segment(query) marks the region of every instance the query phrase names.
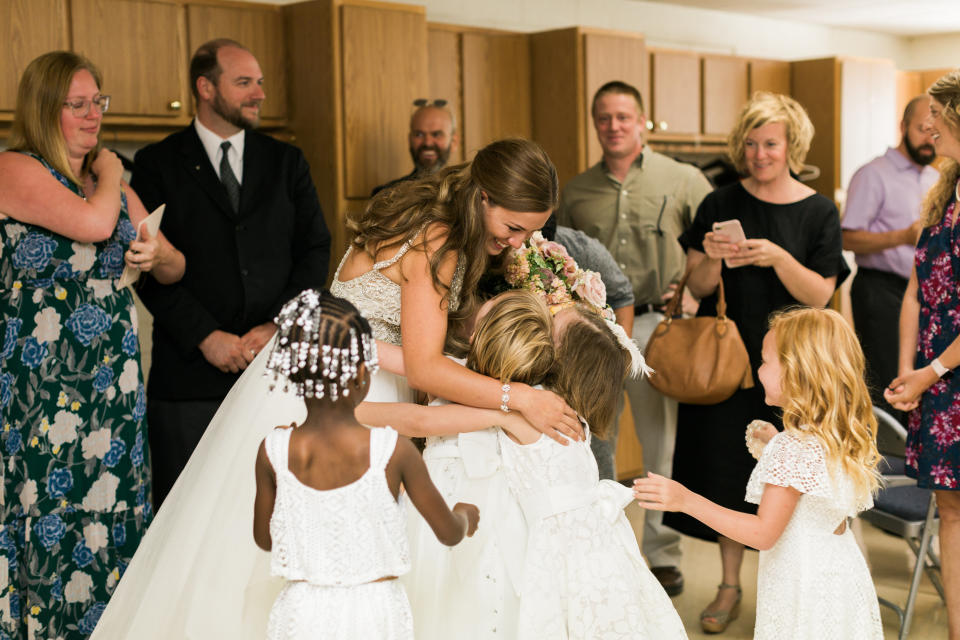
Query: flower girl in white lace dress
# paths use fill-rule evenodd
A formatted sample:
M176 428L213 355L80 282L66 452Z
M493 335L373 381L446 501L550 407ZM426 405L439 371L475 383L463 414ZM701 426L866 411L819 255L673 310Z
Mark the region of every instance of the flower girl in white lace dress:
M565 446L535 430L523 420L506 420L499 435L503 464L510 487L520 504L528 526L527 538L513 543L526 546L521 583L517 633L517 639L633 639L668 640L686 638L682 623L666 593L644 563L632 529L622 510L633 498L629 489L611 480L599 480L598 468L590 447L590 430L603 437L601 426L611 424L624 380L630 368L630 354L622 347L603 319L593 312L577 305L557 313L554 334L559 336L555 360L546 384L565 399L590 426L585 441L571 441ZM510 332L486 333L485 328L497 325L500 308L496 307L478 324L467 365L484 374L509 383L509 363L521 349Z
M276 428L264 439L257 456L253 538L260 547L271 552L271 572L288 580L271 611L267 635L270 640L302 640L318 637L347 640L366 638L406 640L413 638L413 621L407 597L397 578L410 568L403 509L397 501L401 484L442 543L453 546L476 529L478 518L476 506L460 503L449 509L430 479L424 464L414 446L391 429L368 429L355 420L354 408L364 397L377 364L376 345L367 322L348 301L309 289L284 306L278 317L279 336L266 368L305 399L308 414L302 425Z
M769 404L783 408L784 432L778 433L771 427L758 435L766 441L746 489L746 500L760 505L756 515L735 512L715 504L664 477L655 475L635 481L635 494L642 507L685 512L728 537L760 550L755 640L881 640L883 636L877 598L868 568L847 521L872 505L872 494L878 485L875 417L864 381L864 357L853 330L837 312L802 307L774 316L763 342L759 376Z

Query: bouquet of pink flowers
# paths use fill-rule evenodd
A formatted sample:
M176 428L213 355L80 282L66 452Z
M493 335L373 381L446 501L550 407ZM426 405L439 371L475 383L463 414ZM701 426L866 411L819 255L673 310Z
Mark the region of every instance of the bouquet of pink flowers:
M581 269L562 244L546 240L538 230L521 247L512 251L507 260L505 279L512 287L527 289L543 296L549 306L559 306L575 302L581 302L596 310L602 317L614 320L613 310L607 305L605 285L597 272Z

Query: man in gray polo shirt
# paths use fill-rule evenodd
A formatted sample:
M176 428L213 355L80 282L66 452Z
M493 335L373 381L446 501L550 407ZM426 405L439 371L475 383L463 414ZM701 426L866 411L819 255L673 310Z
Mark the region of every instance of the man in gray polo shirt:
M604 243L632 284L635 300L632 336L642 347L663 316L658 310L671 295L685 268L685 253L676 238L689 226L701 201L712 188L699 169L673 160L644 146L645 120L640 93L630 84L614 81L603 85L593 97L592 114L604 159L572 180L563 189L557 223L580 230ZM656 392L645 380L633 380L626 383L637 436L642 446L645 470L670 477L676 429L677 402ZM683 578L678 568L680 559L679 534L663 526L661 512L646 512L642 550L667 593L674 596L683 590ZM692 307L685 301L686 311Z

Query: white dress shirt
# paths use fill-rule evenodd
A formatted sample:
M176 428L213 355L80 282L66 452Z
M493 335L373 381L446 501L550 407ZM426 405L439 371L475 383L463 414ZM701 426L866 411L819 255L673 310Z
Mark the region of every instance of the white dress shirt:
M239 184L243 183L243 154L245 138L245 130L242 129L231 137L224 139L203 125L196 117L194 121L195 128L202 144L219 179L220 165L223 152L220 145L225 141L229 141L231 145L228 154L228 161Z

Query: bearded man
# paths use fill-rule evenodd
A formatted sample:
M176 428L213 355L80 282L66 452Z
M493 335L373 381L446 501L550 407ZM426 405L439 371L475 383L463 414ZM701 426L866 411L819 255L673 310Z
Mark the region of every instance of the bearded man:
M906 415L893 409L883 398L883 386L898 375L899 312L904 293L914 262L914 248L923 225L920 215L921 200L938 178L938 172L930 165L936 157L930 126L930 97L925 95L913 98L906 106L900 126L902 138L900 144L858 169L850 182L842 224L843 248L854 252L858 269L850 291L854 321L867 362L867 377L874 404L891 413L905 424Z
M415 108L410 120L410 130L408 136L409 148L414 167L411 173L374 188L371 197L383 190L405 181L419 178L434 173L447 165L451 152L455 150L459 142L455 119L445 100L434 100L418 99L413 102Z
M228 390L275 332L274 318L284 303L305 289L325 285L331 241L306 160L299 149L256 131L264 98L263 75L254 54L233 40L219 39L200 45L190 63L191 88L196 102L196 118L190 126L138 151L131 183L149 210L166 203L161 230L186 255L187 265L183 279L173 285L162 285L146 274L138 293L154 317L152 359L147 392L147 414L153 463L154 508L159 508Z

